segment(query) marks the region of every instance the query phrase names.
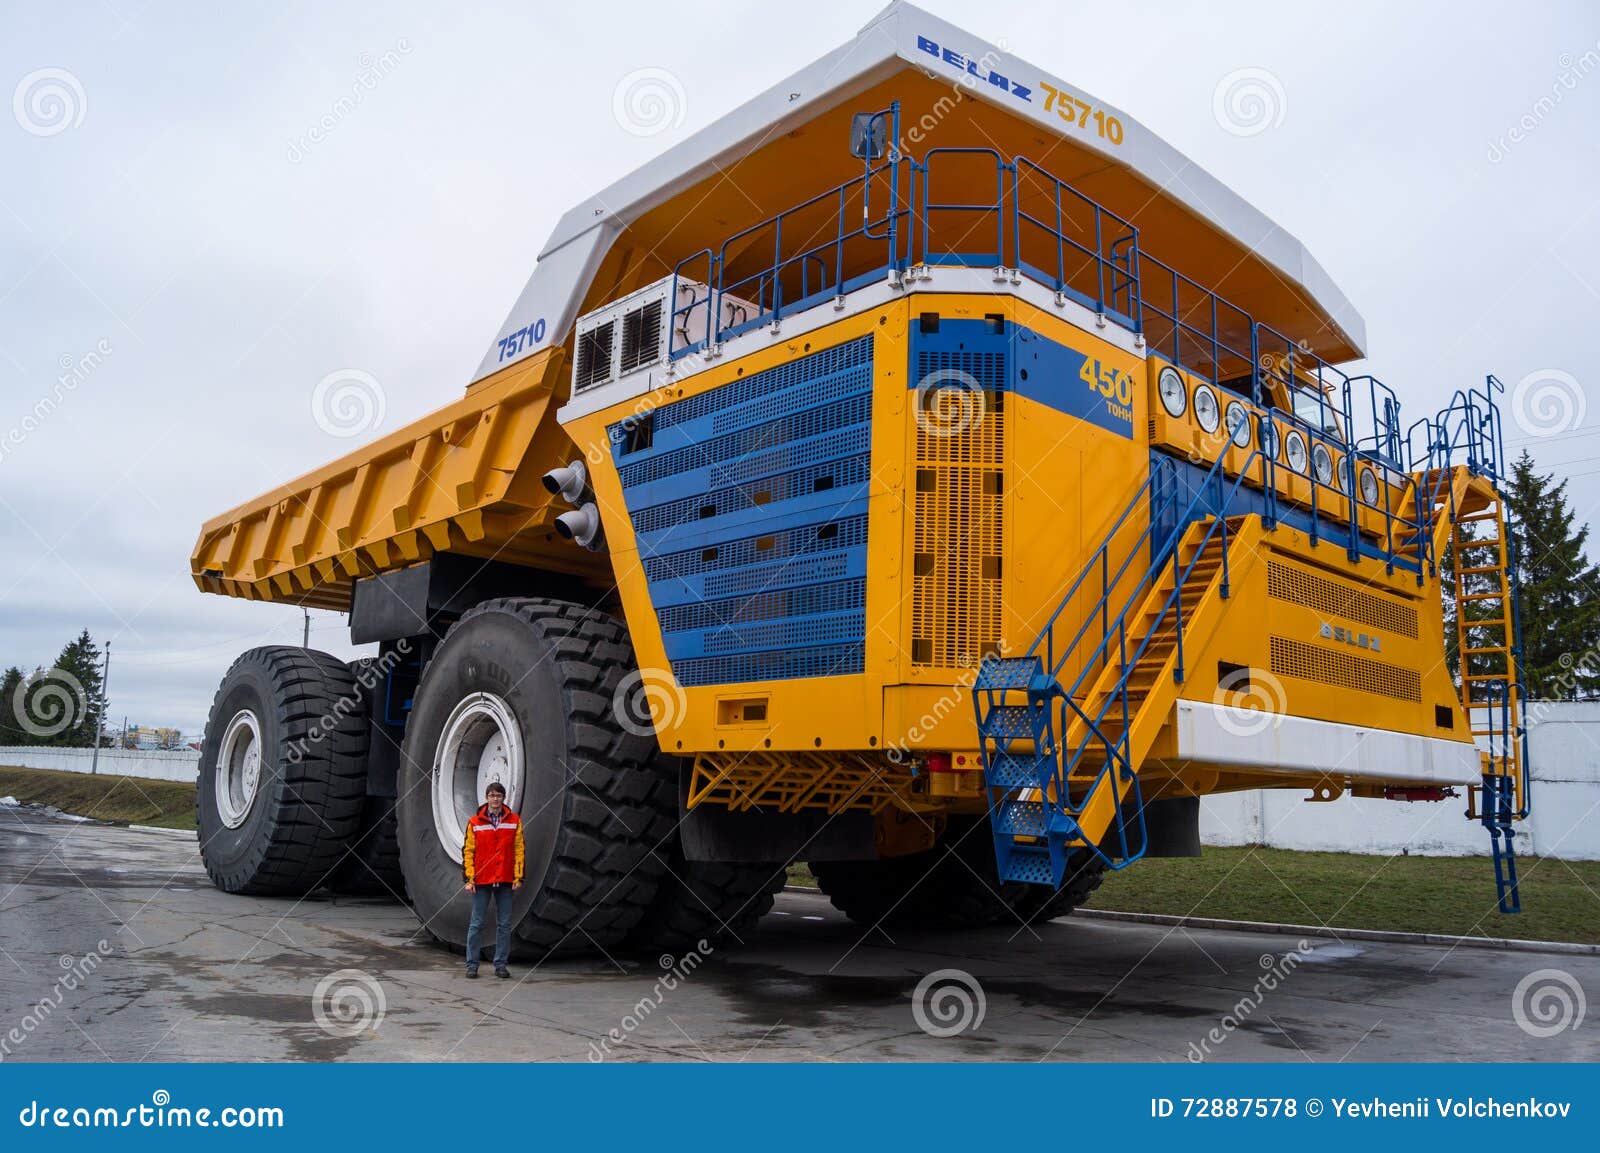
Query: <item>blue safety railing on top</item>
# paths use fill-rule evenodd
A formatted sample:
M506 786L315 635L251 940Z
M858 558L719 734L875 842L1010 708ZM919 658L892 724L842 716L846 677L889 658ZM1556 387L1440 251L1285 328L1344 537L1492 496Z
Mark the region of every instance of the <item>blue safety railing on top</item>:
M1137 227L1022 155L1008 158L992 147L931 148L919 160L891 151L860 175L680 260L674 269L671 356L674 360L843 296L878 280L902 276L915 267L987 267L1010 270L1144 337L1153 354L1266 408L1273 376L1302 387L1319 379L1347 388L1351 383L1305 347L1256 322L1248 312L1142 249ZM1398 446L1398 406L1392 391L1368 376L1365 404L1352 409L1351 396L1340 394L1337 408L1352 443L1393 468ZM993 196L949 198L939 192L949 181L965 189L993 188Z
M1309 479L1312 538L1338 537L1353 558L1365 554L1419 575L1433 562L1428 519L1435 507L1424 492L1405 510L1396 494L1411 470L1437 471L1456 459L1497 480L1505 467L1495 382L1458 393L1446 410L1401 432L1399 402L1391 388L1371 375L1349 377L1311 350L1141 248L1138 228L1021 155L1008 159L993 147L930 148L919 162L889 146L877 161L864 161L862 174L685 258L674 267L671 356L677 359L920 266L994 267L1027 278L1143 336L1151 353L1211 383L1224 393L1270 413L1270 430L1286 448L1304 447L1307 460L1292 470ZM938 190L954 171L962 188L993 188L993 196L946 198ZM1364 508L1382 515L1376 544L1362 531ZM889 140L898 139L898 108L874 114L891 121ZM1288 412L1275 407L1284 395L1293 399Z

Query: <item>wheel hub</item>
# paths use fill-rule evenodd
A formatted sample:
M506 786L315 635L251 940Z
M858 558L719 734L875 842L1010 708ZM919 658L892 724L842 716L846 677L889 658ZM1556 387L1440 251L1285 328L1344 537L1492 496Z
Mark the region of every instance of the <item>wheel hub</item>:
M506 804L515 810L521 805L525 772L523 743L515 715L504 698L488 693L474 693L460 700L446 721L435 755L432 778L432 798L435 828L445 852L460 863L467 822L481 805L486 786L497 780L506 790Z
M253 711L247 709L238 711L229 721L221 741L215 772L215 791L219 816L228 828L238 828L248 816L258 791L260 780L262 743L259 719Z

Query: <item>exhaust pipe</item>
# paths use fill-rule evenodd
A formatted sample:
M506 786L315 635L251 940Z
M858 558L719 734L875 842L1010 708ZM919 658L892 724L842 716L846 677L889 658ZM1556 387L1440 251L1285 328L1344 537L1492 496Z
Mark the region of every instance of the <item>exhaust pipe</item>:
M587 486L588 479L584 461L580 458L571 462L568 466L555 468L543 475L542 482L547 490L553 495L559 496L571 504L576 504L580 501Z
M560 536L594 552L601 547L602 526L595 502L588 502L578 508L568 511L555 519L555 528Z

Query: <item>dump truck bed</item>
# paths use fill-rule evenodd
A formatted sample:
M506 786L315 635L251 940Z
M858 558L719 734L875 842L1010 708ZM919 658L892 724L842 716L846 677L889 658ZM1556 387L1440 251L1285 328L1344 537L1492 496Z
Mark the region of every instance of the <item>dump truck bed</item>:
M555 388L565 389L565 355L559 347L529 358L437 411L377 441L206 522L191 559L194 581L205 592L333 609L348 609L355 578L415 564L441 551L536 566L544 570L588 577L602 571L597 557L559 539L551 526L558 511L539 480L543 472L570 450L570 442L550 416Z

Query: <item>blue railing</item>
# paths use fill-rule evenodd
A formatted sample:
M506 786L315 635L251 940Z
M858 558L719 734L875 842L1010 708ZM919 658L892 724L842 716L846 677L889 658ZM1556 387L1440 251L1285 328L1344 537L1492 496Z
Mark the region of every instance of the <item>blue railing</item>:
M674 266L672 358L676 359L735 336L759 324L772 323L919 264L931 266L1003 267L1010 261L1032 279L1138 332L1143 323L1139 292L1140 260L1137 228L1023 157L1008 161L994 148L929 149L921 161L895 154L855 178L730 236L718 249L700 249ZM993 171L994 200L943 200L932 187L939 172L976 164ZM687 280L707 287L710 300L679 301L678 285ZM721 313L729 298L748 308L751 314L729 322Z
M919 162L891 149L859 176L681 260L674 270L672 358L678 358L921 265L1010 268L1145 337L1150 352L1261 408L1281 438L1296 430L1305 438L1309 461L1296 473L1309 478L1313 537L1323 534L1328 501L1344 501L1351 558L1361 550L1361 509L1383 513L1383 555L1391 567L1420 568L1412 550L1430 551L1427 517L1433 507L1419 491L1415 518L1398 519L1391 472L1440 469L1463 457L1471 468L1498 481L1506 467L1495 380L1457 393L1445 410L1401 432L1400 404L1392 389L1371 375L1348 377L1301 342L1256 321L1247 311L1141 249L1138 229L1022 155L1008 159L994 147L931 148ZM962 188L985 187L992 172L994 199L944 199L937 192L944 173L963 170ZM1370 467L1383 481L1370 501L1361 493L1361 471ZM679 281L696 281L710 299L679 300ZM1279 411L1273 400L1286 394L1308 411ZM1262 473L1276 474L1276 453L1263 456ZM1340 466L1318 469L1322 453Z

